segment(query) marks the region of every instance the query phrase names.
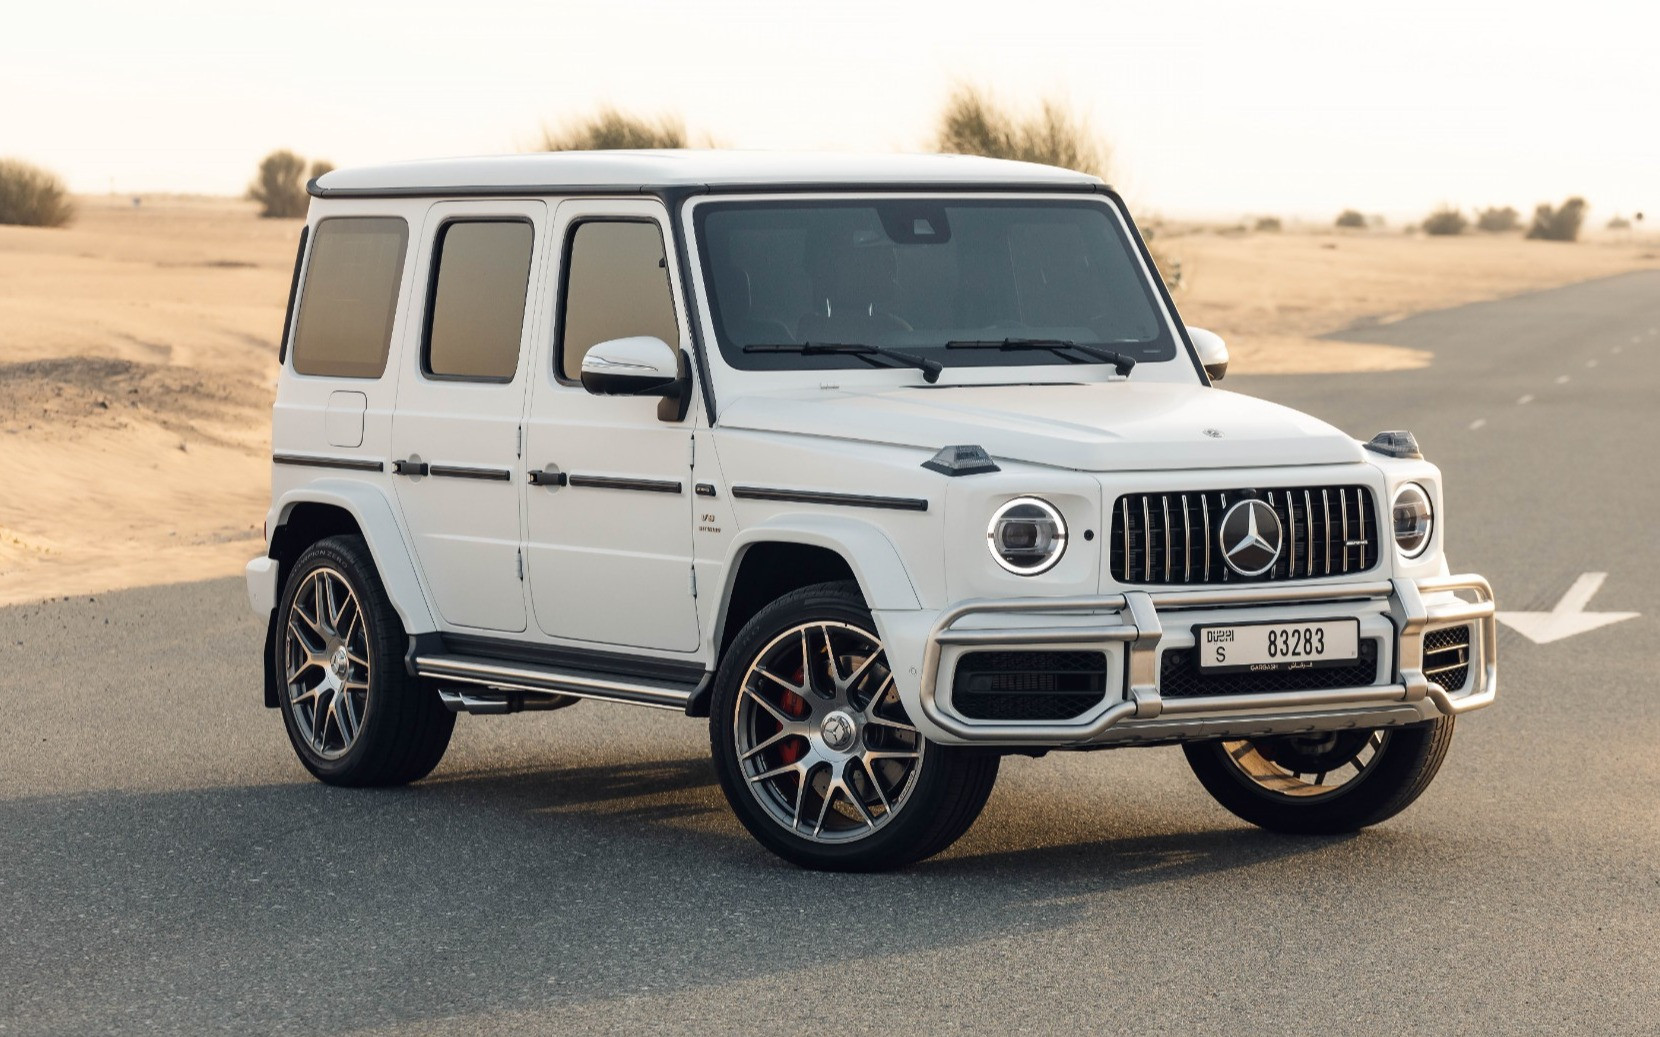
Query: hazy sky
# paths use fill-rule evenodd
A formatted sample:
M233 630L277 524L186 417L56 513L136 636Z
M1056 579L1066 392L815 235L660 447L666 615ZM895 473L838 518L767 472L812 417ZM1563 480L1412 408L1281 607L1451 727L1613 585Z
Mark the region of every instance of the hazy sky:
M1014 104L1061 96L1086 113L1114 150L1113 180L1139 210L1177 215L1304 214L1325 219L1342 207L1414 217L1436 204L1530 206L1578 192L1590 199L1595 224L1616 212L1660 211L1660 4L1643 3L1251 3L1196 0L1109 3L977 2L778 4L674 0L574 4L496 0L253 4L240 0L62 0L12 4L0 21L0 150L59 170L76 190L240 192L262 153L281 146L343 165L422 157L503 152L529 147L543 123L558 124L605 102L640 111L682 113L693 132L729 146L923 150L952 82L978 82Z

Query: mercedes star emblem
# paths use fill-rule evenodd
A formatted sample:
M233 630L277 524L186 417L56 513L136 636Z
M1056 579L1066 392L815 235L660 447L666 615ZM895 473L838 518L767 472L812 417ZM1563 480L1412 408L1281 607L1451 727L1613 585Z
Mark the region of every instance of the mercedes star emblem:
M1281 553L1283 534L1281 521L1271 507L1257 499L1244 499L1235 504L1224 514L1219 533L1220 543L1225 563L1239 575L1249 577L1259 576L1269 571L1277 561Z

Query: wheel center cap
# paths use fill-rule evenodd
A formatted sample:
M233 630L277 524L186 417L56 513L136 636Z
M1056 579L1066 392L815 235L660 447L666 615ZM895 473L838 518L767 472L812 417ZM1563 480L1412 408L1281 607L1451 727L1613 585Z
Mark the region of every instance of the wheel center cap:
M823 722L821 732L826 746L837 752L847 752L853 745L858 731L853 719L845 712L837 711L829 714Z
M349 657L345 647L341 646L334 652L330 662L330 670L334 677L343 683L349 675Z

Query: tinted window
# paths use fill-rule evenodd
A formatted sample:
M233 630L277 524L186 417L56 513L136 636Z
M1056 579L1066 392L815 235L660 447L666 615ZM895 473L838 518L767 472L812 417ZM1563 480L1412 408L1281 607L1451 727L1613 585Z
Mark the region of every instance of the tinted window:
M579 376L582 359L591 347L603 341L634 336L653 336L678 347L679 337L662 236L656 222L589 221L579 224L571 235L562 303L563 311L559 374L572 379Z
M1134 246L1110 208L1094 201L992 201L920 198L916 200L708 203L695 210L704 275L720 347L729 364L746 369L868 367L859 357L744 352L745 345L815 343L862 343L916 352L949 366L1046 365L1101 362L1078 351L973 349L965 345L1016 339L1070 342L1105 347L1146 362L1175 357L1175 339L1160 314L1153 284L1141 269Z
M377 378L385 371L407 240L407 225L403 219L392 217L327 218L316 225L293 342L294 369L301 374L357 378Z
M435 247L433 283L425 353L427 371L433 375L510 382L516 371L520 350L534 231L529 223L518 221L468 221L447 223L442 229Z

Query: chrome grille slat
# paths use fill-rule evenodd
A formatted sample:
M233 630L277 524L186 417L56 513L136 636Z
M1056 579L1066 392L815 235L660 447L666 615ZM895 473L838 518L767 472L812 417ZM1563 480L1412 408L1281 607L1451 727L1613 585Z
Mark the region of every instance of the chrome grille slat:
M1191 543L1192 525L1188 501L1188 494L1184 493L1181 496L1184 532L1184 582L1191 582L1192 556Z
M1289 541L1288 548L1288 579L1295 579L1296 575L1295 565L1297 557L1296 522L1295 494L1287 492L1286 498L1289 520L1287 525Z
M1349 517L1347 495L1345 489L1339 488L1338 493L1340 505L1343 544L1342 553L1342 571L1346 573L1349 571L1349 551L1348 544L1350 539L1349 530Z
M1151 529L1150 498L1143 496L1142 501L1143 525L1143 534L1142 539L1144 563L1144 573L1143 582L1152 582L1152 554Z
M1375 568L1383 552L1373 544L1384 525L1377 519L1373 492L1365 486L1351 484L1339 486L1287 487L1122 494L1109 511L1114 525L1106 542L1112 545L1104 564L1115 579L1127 584L1175 585L1180 583L1277 581L1326 578ZM1230 568L1218 547L1219 519L1238 500L1250 497L1258 498L1272 509L1282 525L1282 554L1272 567L1257 577L1244 577ZM1220 509L1213 523L1211 509L1213 501ZM1195 551L1194 539L1200 540L1203 550Z
M1331 519L1329 495L1329 490L1323 488L1321 492L1323 520L1323 535L1325 546L1325 569L1328 574L1332 571L1331 542Z
M1204 515L1203 535L1205 552L1204 579L1209 583L1211 568L1211 525L1208 507L1208 499L1205 495L1201 495L1201 502Z
M1122 579L1125 583L1132 581L1132 573L1131 566L1132 562L1131 539L1129 516L1129 497L1120 499L1120 521L1123 531L1122 539L1124 558Z
M1284 556L1283 543L1282 544L1281 559L1276 559L1274 564L1266 574L1266 578L1271 580L1276 578L1278 566L1280 561ZM1275 512L1277 516L1281 513L1276 505L1274 492L1270 491L1267 495L1268 504ZM1281 519L1283 524L1283 515Z
M1314 523L1310 492L1304 489L1303 495L1305 507L1306 525L1306 557L1305 576L1314 576Z
M1357 510L1359 514L1358 522L1359 526L1359 538L1362 542L1359 551L1359 569L1364 571L1367 567L1367 538L1364 502L1360 495L1361 491L1357 487Z
M1164 579L1166 583L1171 582L1173 537L1170 525L1169 499L1167 494L1162 497L1164 554Z

